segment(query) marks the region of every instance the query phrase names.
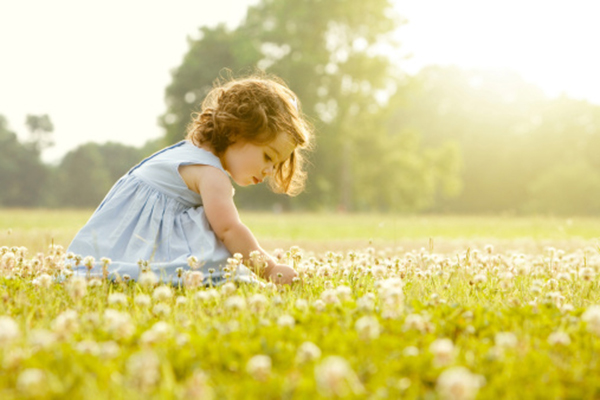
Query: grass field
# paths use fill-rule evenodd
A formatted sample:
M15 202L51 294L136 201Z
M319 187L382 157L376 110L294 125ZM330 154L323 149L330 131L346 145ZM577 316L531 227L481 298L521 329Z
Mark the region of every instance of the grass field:
M230 282L216 288L202 285L199 271L183 271L183 286L163 285L152 272L144 272L138 282L115 281L73 275L63 266L64 248L47 246L51 243L64 246L89 217L91 211L1 210L0 215L0 399L340 399L596 399L600 398L600 232L600 219L469 217L416 217L373 215L243 213L242 217L268 249L283 248L279 261L294 266L301 279L291 286L237 284ZM229 266L232 281L239 267L232 259Z
M429 239L433 238L436 249L445 251L476 246L480 247L489 242L501 248L510 247L539 249L552 243L569 248L600 238L600 218L505 217L497 216L404 216L376 214L298 213L282 214L241 212L242 218L266 249L273 249L277 247L288 248L293 245L299 245L304 248L318 250L347 250L351 248L372 246L377 248L398 247L409 249L429 246ZM9 209L0 211L0 244L10 246L25 246L31 250L40 251L46 249L52 242L66 246L91 215L94 210L37 210Z

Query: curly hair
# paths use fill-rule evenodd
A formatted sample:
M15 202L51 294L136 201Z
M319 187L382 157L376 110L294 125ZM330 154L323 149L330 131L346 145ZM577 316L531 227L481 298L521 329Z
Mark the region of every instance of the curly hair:
M296 146L290 157L286 160L276 165L273 176L268 179L269 185L274 192L295 195L302 191L306 178L306 174L303 168L304 160L303 151L311 147L312 128L302 114L299 101L294 94L281 79L273 76L255 76L232 80L222 84L217 80L215 87L208 93L202 104L202 112L192 113L192 122L188 125L186 139L198 146L206 144L213 149L217 156L221 156L230 145L239 140L247 141L259 145L264 145L271 142L281 133L286 133Z

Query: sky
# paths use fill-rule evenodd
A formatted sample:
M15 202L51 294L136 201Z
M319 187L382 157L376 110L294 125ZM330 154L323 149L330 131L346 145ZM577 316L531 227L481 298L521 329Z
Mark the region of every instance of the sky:
M225 23L233 29L244 17L248 6L260 0L172 0L168 1L114 0L93 1L89 0L0 0L0 114L6 116L10 127L23 140L27 139L26 114L49 114L54 125L54 146L43 153L43 160L55 163L68 151L84 143L113 141L138 146L165 133L158 125L158 117L165 112L164 91L171 80L170 72L180 64L188 48L187 37L197 37L198 27ZM537 84L550 96L562 94L600 104L600 59L597 54L600 25L596 21L600 11L600 0L395 0L395 9L407 22L398 29L397 36L402 43L401 52L395 55L407 73L414 73L429 64L456 65L465 68L508 68L520 73L527 81Z

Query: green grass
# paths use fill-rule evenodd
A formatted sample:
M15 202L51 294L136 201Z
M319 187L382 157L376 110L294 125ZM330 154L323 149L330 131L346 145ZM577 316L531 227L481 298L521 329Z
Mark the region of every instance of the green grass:
M63 251L47 247L52 242L65 246L91 215L91 210L0 210L0 399L77 399L319 399L338 398L361 399L405 398L410 399L548 399L600 399L600 361L600 295L600 250L596 246L600 231L600 219L523 218L443 216L242 213L242 218L268 248L298 245L311 251L299 252L294 262L302 282L286 288L229 285L218 289L183 287L166 290L158 286L68 278L57 283L53 278L62 273ZM458 381L471 396L455 397L445 395L444 375L458 372ZM255 355L268 362L261 371L254 366ZM312 343L313 353L304 351L307 342ZM10 246L28 247L24 253ZM371 244L378 250L365 249Z
M429 238L433 239L437 246L456 242L454 246L466 246L465 241L503 241L524 240L535 243L575 241L589 241L600 237L600 218L511 217L493 216L404 216L380 214L298 213L282 214L247 212L241 211L242 218L266 248L283 247L299 244L303 247L323 250L327 245L343 249L369 246L382 247L391 246L420 247L429 245ZM94 210L44 210L0 209L0 244L9 246L18 245L37 251L45 250L52 242L66 246L91 215Z

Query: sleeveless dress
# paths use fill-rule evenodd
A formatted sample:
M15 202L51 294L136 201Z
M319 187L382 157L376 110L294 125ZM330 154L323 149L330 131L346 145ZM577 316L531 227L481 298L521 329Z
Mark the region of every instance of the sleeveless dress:
M136 280L140 273L140 261L147 261L150 268L165 282L180 283L177 272L178 268L189 269L187 258L195 255L201 263L200 271L205 275L204 284L220 285L226 281L223 268L232 255L215 235L205 215L201 196L187 187L178 170L180 166L198 164L212 166L226 173L217 156L185 140L164 149L147 158L133 168L116 183L85 225L76 235L67 251L83 257L92 256L96 259L90 272L85 266L67 258L66 262L77 275L102 276L101 257L112 259L108 268L111 279L126 275ZM258 277L244 266L240 266L229 280L258 283Z

